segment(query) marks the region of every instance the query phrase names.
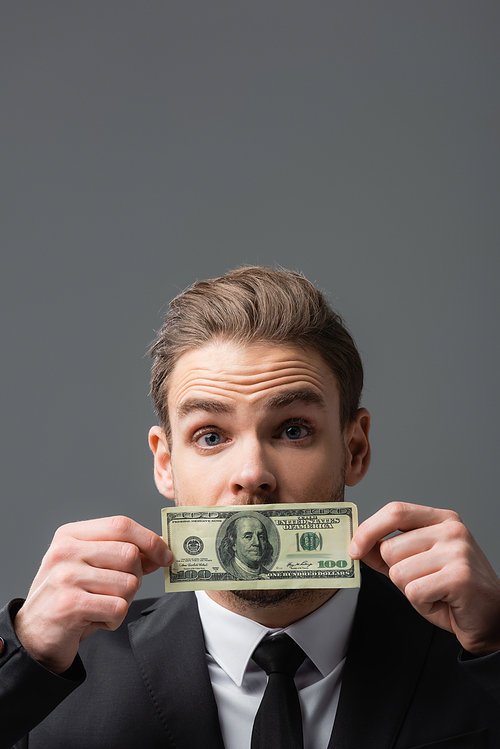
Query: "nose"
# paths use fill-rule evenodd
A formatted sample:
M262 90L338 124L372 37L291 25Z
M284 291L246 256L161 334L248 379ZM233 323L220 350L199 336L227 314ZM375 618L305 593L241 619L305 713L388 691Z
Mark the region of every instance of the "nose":
M237 498L245 498L249 495L270 494L275 491L277 484L275 473L266 454L264 449L257 440L242 440L237 450L232 452L232 472L230 476L230 492Z

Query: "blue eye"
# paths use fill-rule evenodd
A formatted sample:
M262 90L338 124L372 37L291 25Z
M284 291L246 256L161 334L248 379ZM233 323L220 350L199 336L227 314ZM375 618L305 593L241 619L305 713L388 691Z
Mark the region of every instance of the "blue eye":
M221 436L216 432L210 432L201 436L197 441L198 444L205 445L209 447L217 446L221 441Z
M284 430L286 435L288 439L292 440L296 440L301 438L307 435L307 430L303 427L299 425L291 425Z

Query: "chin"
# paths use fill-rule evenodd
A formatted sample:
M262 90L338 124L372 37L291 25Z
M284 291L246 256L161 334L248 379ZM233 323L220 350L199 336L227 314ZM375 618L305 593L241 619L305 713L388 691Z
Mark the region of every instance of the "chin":
M314 589L272 589L270 590L240 590L228 591L231 597L239 602L253 608L262 608L282 605L284 603L294 603L314 598L317 591Z

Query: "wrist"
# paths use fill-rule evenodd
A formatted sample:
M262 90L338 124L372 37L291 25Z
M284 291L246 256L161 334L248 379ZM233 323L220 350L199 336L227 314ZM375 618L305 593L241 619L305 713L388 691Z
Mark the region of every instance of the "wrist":
M15 634L22 646L31 657L34 660L48 670L57 675L61 675L70 669L74 661L76 653L72 654L65 654L61 652L61 648L57 646L50 647L46 634L37 626L31 626L24 605L24 601L17 599L14 603L10 610L11 617Z

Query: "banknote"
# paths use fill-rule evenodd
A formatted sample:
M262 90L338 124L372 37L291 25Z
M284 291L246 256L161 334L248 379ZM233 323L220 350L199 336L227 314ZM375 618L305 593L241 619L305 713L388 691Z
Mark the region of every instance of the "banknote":
M174 564L165 570L165 591L297 588L327 588L358 587L360 583L359 562L349 558L348 547L357 526L357 508L353 503L331 503L282 504L196 507L169 507L162 510L163 538L174 554Z

